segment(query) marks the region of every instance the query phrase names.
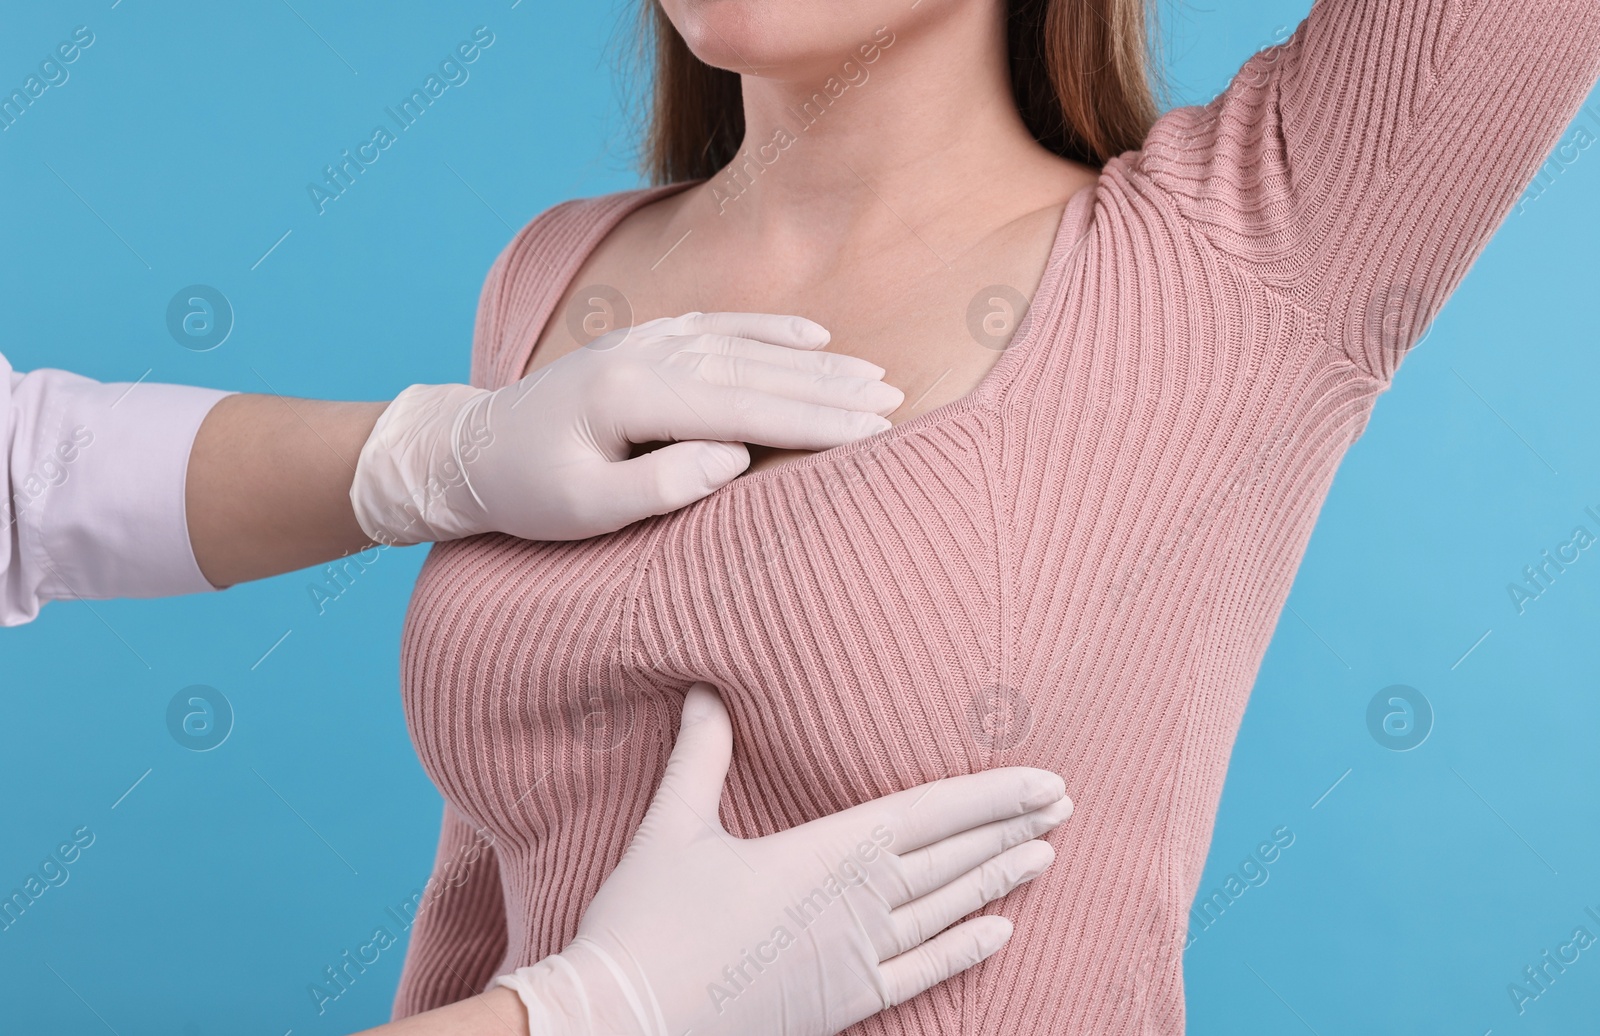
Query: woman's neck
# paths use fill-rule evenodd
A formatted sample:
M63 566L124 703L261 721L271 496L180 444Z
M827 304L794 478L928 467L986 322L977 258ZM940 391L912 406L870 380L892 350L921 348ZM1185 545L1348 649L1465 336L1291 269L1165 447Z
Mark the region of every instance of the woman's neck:
M916 233L940 259L952 259L1003 222L1061 201L1083 183L1089 171L1048 153L1032 139L1015 108L1005 59L1004 22L983 5L952 5L934 19L920 18L914 30L870 32L843 53L818 58L801 69L763 70L742 75L746 136L736 159L700 189L720 217L718 230L772 253L819 257L876 252L876 244Z

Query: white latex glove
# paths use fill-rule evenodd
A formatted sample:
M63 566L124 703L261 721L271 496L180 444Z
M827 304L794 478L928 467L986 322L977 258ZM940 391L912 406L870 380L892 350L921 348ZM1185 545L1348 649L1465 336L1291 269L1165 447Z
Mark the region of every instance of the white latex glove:
M530 1036L714 1036L828 1036L948 978L997 951L1011 935L1011 921L991 914L952 924L1043 871L1054 858L1049 843L1033 839L1062 822L1072 811L1059 775L1019 766L952 778L905 791L770 836L742 841L724 832L717 815L733 743L729 716L708 684L695 684L686 697L679 737L648 813L623 859L587 908L574 941L560 953L494 981L516 991L528 1009Z
M358 522L375 543L407 544L496 531L534 540L571 540L607 533L647 517L684 507L736 477L750 464L745 442L787 449L820 450L839 446L890 427L884 416L900 406L904 393L882 382L883 368L857 357L817 351L829 341L828 331L805 318L743 313L691 313L619 329L495 392L462 385L412 386L399 395L382 414L361 453L350 493ZM673 443L629 461L631 443Z

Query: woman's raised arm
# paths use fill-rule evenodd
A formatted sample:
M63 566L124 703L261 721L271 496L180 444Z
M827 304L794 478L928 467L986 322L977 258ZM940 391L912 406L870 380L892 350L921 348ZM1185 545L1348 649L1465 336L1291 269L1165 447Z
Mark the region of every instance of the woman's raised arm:
M1319 0L1290 38L1251 57L1224 92L1207 105L1170 111L1152 130L1137 166L1162 187L1219 251L1249 268L1256 280L1323 322L1330 341L1364 372L1386 383L1528 184L1600 75L1600 4L1592 0Z

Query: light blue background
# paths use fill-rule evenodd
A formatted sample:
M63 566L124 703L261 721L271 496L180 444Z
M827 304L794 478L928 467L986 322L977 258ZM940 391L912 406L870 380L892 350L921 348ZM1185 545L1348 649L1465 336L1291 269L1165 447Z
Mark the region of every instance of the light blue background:
M1600 1016L1600 945L1589 950L1519 1017L1506 990L1530 964L1600 909L1600 691L1596 687L1600 554L1590 550L1519 616L1505 585L1600 510L1595 297L1600 294L1600 149L1581 154L1545 195L1509 220L1405 368L1341 470L1264 665L1237 745L1202 889L1212 891L1276 827L1291 828L1295 843L1186 953L1191 1033L1576 1033ZM413 381L463 380L480 278L514 229L555 201L634 186L630 129L614 67L628 52L632 6L472 0L450 4L308 1L27 3L0 4L0 86L9 92L79 24L97 41L0 141L0 345L18 368L64 366L107 380L162 380L332 398L384 398ZM304 572L210 597L52 606L34 626L0 633L4 663L0 891L21 883L51 848L85 824L97 835L63 887L50 889L0 940L0 1029L8 1033L345 1033L385 1020L404 951L395 946L319 1018L306 989L426 880L440 803L413 756L396 694L399 627L422 549L392 550L319 616ZM1250 0L1211 11L1165 5L1164 27L1178 102L1208 100L1251 52L1284 36L1310 5ZM432 110L320 217L305 188L481 24L497 40ZM232 337L211 353L180 349L164 328L168 298L192 282L218 286L237 309ZM180 748L165 728L168 699L190 683L222 688L237 713L230 739L206 754ZM1397 682L1421 689L1437 713L1429 740L1404 754L1382 748L1366 728L1368 699Z

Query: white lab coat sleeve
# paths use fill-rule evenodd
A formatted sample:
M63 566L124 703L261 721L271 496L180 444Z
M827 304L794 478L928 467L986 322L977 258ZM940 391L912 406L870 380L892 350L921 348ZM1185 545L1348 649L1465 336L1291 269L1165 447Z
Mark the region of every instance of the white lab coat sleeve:
M56 599L165 596L214 589L200 572L189 540L185 504L185 482L190 451L202 419L226 392L156 383L100 383L60 370L17 371L0 355L0 431L6 466L4 536L0 538L0 625L16 625L33 619L44 602Z

